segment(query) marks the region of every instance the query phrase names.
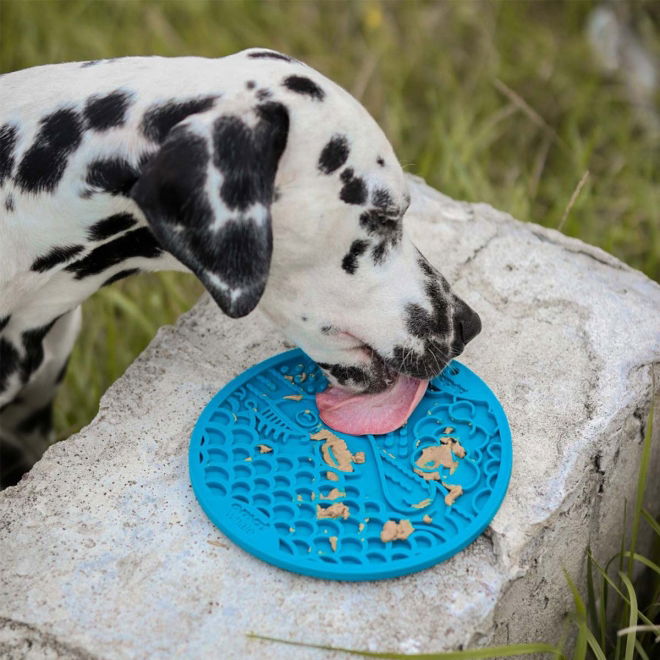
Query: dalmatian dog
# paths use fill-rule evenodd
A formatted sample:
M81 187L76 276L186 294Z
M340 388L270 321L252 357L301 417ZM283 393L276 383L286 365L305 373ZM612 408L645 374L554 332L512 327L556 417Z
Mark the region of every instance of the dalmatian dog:
M12 484L39 458L51 440L51 405L80 325L80 303L103 286L140 271L171 269L195 273L223 312L234 319L248 314L258 305L285 334L318 362L337 391L367 397L392 391L398 381L433 378L480 330L479 316L452 292L447 282L407 238L402 222L410 201L407 182L388 140L364 108L347 92L302 62L272 50L250 49L220 59L136 57L41 66L0 76L0 437L5 484Z

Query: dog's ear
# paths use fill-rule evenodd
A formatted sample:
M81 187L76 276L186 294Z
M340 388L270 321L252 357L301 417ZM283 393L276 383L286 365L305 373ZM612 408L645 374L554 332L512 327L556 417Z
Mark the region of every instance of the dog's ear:
M191 116L170 130L159 151L147 162L130 195L141 209L158 241L198 277L225 313L234 318L246 315L256 306L265 288L272 253L271 204L278 164L286 145L289 126L288 112L281 103L268 102L254 106L247 112L218 114L217 110Z

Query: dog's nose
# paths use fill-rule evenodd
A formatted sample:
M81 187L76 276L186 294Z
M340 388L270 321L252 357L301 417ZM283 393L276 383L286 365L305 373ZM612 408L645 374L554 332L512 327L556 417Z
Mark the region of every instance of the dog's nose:
M455 317L455 322L458 327L464 344L466 344L474 338L480 332L482 327L479 315L467 305L463 303L460 308Z

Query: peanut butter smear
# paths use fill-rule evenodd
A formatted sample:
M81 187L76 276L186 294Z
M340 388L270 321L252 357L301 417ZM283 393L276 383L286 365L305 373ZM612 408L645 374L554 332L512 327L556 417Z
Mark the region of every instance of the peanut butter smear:
M334 487L327 495L320 495L320 499L333 500L346 495L346 493Z
M425 514L422 519L424 523L430 524L432 522L432 518L430 515L426 514Z
M341 517L345 520L350 516L350 509L343 503L335 503L327 507L323 507L318 504L316 514L317 519L331 518L335 519Z
M442 482L442 485L450 491L444 498L445 504L449 506L453 505L457 498L463 494L463 490L461 485L445 484L447 483Z
M326 429L323 429L309 437L313 440L322 440L324 443L321 448L324 461L330 466L345 472L353 472L353 462L358 463L363 463L365 459L364 452L358 452L355 456L349 451L345 441Z
M409 520L402 520L398 523L392 520L388 520L384 524L380 534L381 541L385 543L396 540L405 540L414 532L414 528Z
M326 474L326 478L331 481L339 481L339 476L334 472L328 471Z
M458 466L458 462L454 458L453 454L460 458L465 458L466 451L459 441L452 437L447 436L440 438L440 444L424 448L420 457L416 464L419 468L435 470L440 467L445 467L450 469L450 475L454 473ZM415 470L415 473L427 480L439 480L440 477L438 472L425 472L422 470Z
M456 438L450 437L442 437L440 441L444 444L450 444L453 453L460 458L464 458L467 453L465 449Z
M338 537L334 536L330 536L329 539L328 539L332 548L333 552L336 552L337 545L337 541Z
M303 397L303 395L299 394L295 395L288 395L283 397L284 399L297 401L301 401Z
M441 466L449 468L451 473L459 464L453 459L452 452L452 448L451 444L440 444L427 447L423 450L421 456L416 464L419 468L426 469L436 469Z
M411 506L416 509L424 508L430 505L432 501L429 497Z
M264 454L265 453L269 453L273 451L271 447L267 445L263 444L258 444L257 447L260 453Z
M432 472L426 472L416 469L413 471L419 476L420 476L427 481L436 480L440 480L440 475L438 471Z

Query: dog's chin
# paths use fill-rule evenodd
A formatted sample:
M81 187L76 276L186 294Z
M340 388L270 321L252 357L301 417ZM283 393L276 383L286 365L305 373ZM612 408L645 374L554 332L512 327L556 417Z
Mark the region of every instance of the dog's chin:
M347 394L378 394L391 388L399 375L394 369L386 365L384 361L373 361L369 363L364 363L329 365L321 364L331 387Z
M436 351L428 351L425 357L408 351L403 356L385 357L366 344L360 347L361 355L364 359L359 362L330 365L320 363L332 387L347 394L378 394L393 388L402 377L418 380L428 381L440 374L448 364L448 360L439 358Z
M375 375L374 379L370 382L367 392L371 393L382 392L392 387L399 378L406 377L413 379L428 381L441 374L448 363L448 359L441 359L434 353L431 358L410 353L401 357L384 358L374 351L372 358L372 368L369 372Z

